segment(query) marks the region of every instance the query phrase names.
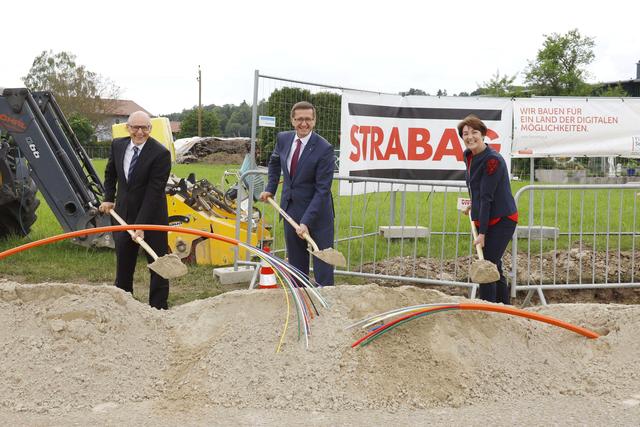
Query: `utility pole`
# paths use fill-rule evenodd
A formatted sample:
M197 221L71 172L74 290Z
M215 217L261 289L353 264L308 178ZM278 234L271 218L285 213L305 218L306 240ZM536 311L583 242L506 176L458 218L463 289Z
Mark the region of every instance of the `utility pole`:
M199 100L198 105L198 136L202 138L202 116L201 87L201 73L200 64L198 67L198 75L197 79L198 83Z

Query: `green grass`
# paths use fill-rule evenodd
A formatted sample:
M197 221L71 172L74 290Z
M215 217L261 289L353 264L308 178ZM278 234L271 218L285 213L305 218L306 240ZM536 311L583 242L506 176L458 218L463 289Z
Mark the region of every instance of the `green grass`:
M417 241L410 239L388 241L377 233L380 226L391 225L391 193L375 193L357 196L338 196L337 182L333 188L336 214L336 239L357 238L353 240L341 241L336 248L350 258L350 270L359 271L361 263L377 262L389 257L412 256L448 259L469 254L471 250L468 219L458 214L456 207L458 197L467 197L466 192L428 193L411 192L406 194L404 221L405 226L421 225L431 230L431 236ZM596 236L593 231L632 232L640 223L635 192L631 190L611 190L587 191L567 191L535 193L533 224L559 227L562 232L572 231L573 235L543 242L519 240L519 251L526 251L530 245L534 252L566 248L577 243L575 233L581 230L584 235L583 244L602 250L619 247L623 250L635 249L632 236ZM2 276L23 282L46 282L59 281L96 284L113 282L115 267L114 251L107 249L88 249L65 241L26 251L1 260ZM213 278L211 266L190 266L188 276L172 280L171 304L179 304L195 299L216 295L229 289L221 287ZM49 208L43 200L37 212L38 218L27 238L15 237L0 241L0 249L5 250L28 242L61 233L61 227ZM225 171L238 169L238 165L181 164L174 166L172 172L182 178L193 172L198 180L205 178L222 189L228 188L222 179ZM134 280L136 284L136 297L143 301L147 299L148 277L145 258L141 256ZM258 202L257 207L264 213L266 222L274 225L276 240L274 250L283 249L282 221L276 221L274 210ZM528 222L529 194L525 193L519 204L520 224ZM395 225L402 225L401 197L398 193L395 205ZM103 176L106 160L100 159L92 161L99 175ZM528 183L518 182L511 187L514 193ZM369 232L374 235L361 239L356 237Z

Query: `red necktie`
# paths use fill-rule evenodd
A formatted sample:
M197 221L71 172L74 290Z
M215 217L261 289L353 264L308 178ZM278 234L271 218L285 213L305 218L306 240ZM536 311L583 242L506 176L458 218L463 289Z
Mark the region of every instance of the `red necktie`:
M301 149L301 140L299 139L295 139L297 144L292 157L290 169L290 176L293 177L295 173L300 153Z

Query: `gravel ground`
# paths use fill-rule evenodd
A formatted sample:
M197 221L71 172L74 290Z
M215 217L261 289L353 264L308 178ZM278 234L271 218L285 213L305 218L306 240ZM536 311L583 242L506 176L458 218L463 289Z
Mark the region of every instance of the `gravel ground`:
M295 314L291 316L281 353L275 351L285 324L286 306L282 291L234 291L159 313L113 287L55 283L24 285L3 280L0 289L0 360L4 369L0 372L0 417L6 425L362 425L389 423L396 425L555 425L637 425L640 418L640 305L599 304L557 304L529 309L593 330L602 336L594 341L553 326L498 313L449 311L409 322L362 349L349 346L366 332L344 327L372 314L419 303L467 301L463 298L416 287L342 286L322 290L332 305L313 320L309 349L298 338Z

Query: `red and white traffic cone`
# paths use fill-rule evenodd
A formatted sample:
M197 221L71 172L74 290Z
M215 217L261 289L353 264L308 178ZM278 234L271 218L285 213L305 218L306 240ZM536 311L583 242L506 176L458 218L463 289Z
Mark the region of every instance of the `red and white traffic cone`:
M259 289L268 289L277 288L277 279L275 274L271 266L263 259L261 262L260 272ZM264 252L269 253L270 251L269 247L265 246L263 249Z

